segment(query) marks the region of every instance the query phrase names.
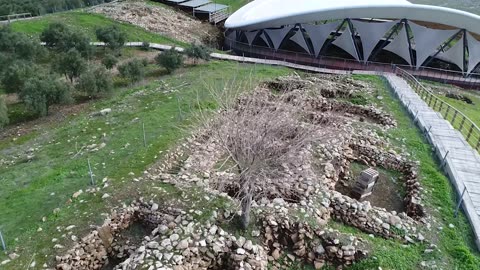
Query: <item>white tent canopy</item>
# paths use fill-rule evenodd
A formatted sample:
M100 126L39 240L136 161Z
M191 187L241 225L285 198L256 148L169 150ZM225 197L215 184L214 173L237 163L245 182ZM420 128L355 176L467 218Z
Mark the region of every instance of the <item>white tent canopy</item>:
M411 62L410 48L409 47L407 32L404 24L401 29L398 33L398 34L391 43L384 48L383 49L391 52L394 53L399 56L406 61L409 65L413 64Z
M394 21L381 23L372 23L360 21L351 21L357 31L360 35L361 41L362 41L363 49L364 62L368 61L369 58L372 52L375 48L378 43L381 39L394 25L398 23L398 21Z
M410 22L409 25L412 30L414 37L415 42L416 58L416 68L420 67L428 57L436 52L439 46L443 44L448 39L457 34L459 30L438 30L429 28Z
M359 58L356 47L355 46L351 31L350 32L350 27L348 27L342 32L344 33L333 42L331 43L341 48L345 51L347 52L357 60L359 60Z
M339 47L358 60L368 61L377 46L386 36L390 36L388 45L382 49L394 53L412 65L418 68L429 63L429 57L436 57L458 66L465 72L470 73L480 62L480 42L474 38L480 36L480 16L467 12L448 8L426 5L413 4L405 0L341 0L333 1L311 0L255 0L241 8L228 18L225 24L226 28L232 30L240 30L244 33L250 46L258 35L274 50L278 50L295 24L296 31L288 38L314 57L318 57L325 43L330 37L334 38L332 44ZM349 25L336 39L334 34L342 21L348 21ZM457 42L448 51L438 52L448 42ZM458 42L459 32L466 32L467 42ZM389 35L395 24L401 25L401 29L397 30L398 34ZM468 58L464 52L468 50ZM329 23L320 24L321 21ZM466 65L468 70L463 70ZM376 18L381 20L370 20Z
M312 43L315 55L317 58L326 40L333 30L337 29L338 28L340 23L338 22L332 22L330 23L319 25L315 25L305 24L301 26L306 30L306 31L309 36Z
M309 52L309 49L304 36L302 30L299 28L296 32L290 39L291 40L297 44L301 47L307 52Z
M456 27L454 28L465 29L473 33L480 34L480 16L470 13L458 10L442 7L412 4L405 0L343 0L331 1L309 0L257 0L249 3L237 11L228 18L225 24L225 28L238 28L244 30L252 30L304 23L314 22L320 20L331 20L349 18L372 18L395 19L404 19L431 22Z

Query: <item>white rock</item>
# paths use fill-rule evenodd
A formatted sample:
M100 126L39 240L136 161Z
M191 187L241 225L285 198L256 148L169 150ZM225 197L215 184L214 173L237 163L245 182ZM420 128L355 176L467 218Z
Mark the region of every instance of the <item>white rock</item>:
M110 108L105 108L107 109L102 109L100 112L100 114L104 116L107 115L112 112L112 109Z
M147 244L146 246L150 249L158 249L160 245L159 243L155 241L152 241L148 243ZM162 245L163 247L163 243L162 241Z
M158 228L158 232L163 235L164 234L168 231L168 227L162 224L163 225L159 225Z
M236 253L240 255L243 255L247 252L242 248L238 248L236 251Z
M215 235L218 229L219 228L215 225L214 225L210 228L209 232L211 235Z
M176 248L180 250L186 249L190 246L189 245L188 239L183 239L185 240L181 240L176 247Z
M179 235L177 234L172 234L169 239L170 239L170 241L174 242L178 240L179 239Z
M102 199L105 199L110 197L110 195L106 193L102 196Z
M168 237L167 239L165 239L161 242L161 246L164 247L170 246L171 245L171 241Z
M155 203L153 203L151 209L151 211L157 211L159 207L159 205Z
M253 246L253 244L251 240L247 240L243 246L244 249L247 250L252 250Z

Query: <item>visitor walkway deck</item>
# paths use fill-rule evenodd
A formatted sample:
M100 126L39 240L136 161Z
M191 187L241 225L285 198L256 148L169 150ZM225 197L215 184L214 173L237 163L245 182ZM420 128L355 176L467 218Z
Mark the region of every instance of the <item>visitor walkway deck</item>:
M451 124L443 118L441 114L431 109L428 105L410 86L405 80L393 74L386 74L385 76L392 89L407 110L416 121L428 140L435 148L435 153L441 161L450 180L459 196L464 192L463 199L463 209L469 220L475 235L477 247L480 247L480 157L476 151L472 148L461 133L453 128Z

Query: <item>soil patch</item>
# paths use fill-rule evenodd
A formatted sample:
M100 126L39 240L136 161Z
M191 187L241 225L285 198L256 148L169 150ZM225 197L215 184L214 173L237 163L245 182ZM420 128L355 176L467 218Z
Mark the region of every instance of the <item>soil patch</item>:
M372 195L367 197L362 201L368 201L372 204L370 205L384 208L389 211L395 211L398 213L405 211L403 199L405 195L405 189L401 183L400 174L394 171L390 171L382 168L373 168L379 172L379 178L374 188ZM337 191L345 195L350 196L353 187L358 177L362 171L368 168L368 166L358 163L352 163L350 167L350 174L352 177L339 181L335 188Z

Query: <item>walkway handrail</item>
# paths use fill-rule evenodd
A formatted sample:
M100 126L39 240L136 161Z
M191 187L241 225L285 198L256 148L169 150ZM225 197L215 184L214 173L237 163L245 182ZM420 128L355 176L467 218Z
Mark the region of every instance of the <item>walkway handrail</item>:
M341 70L363 70L379 72L386 72L393 73L396 66L400 67L408 71L418 77L440 82L453 84L470 89L480 89L480 73L471 73L467 76L462 72L429 67L421 67L417 69L408 65L404 65L369 61L365 62L354 59L349 59L333 56L320 55L314 58L310 53L306 52L278 49L262 46L249 44L226 35L225 38L225 43L228 48L233 49L238 55L251 56L249 57L281 60L297 64Z
M460 111L448 103L444 101L437 96L420 83L414 76L403 69L397 67L396 74L406 80L417 94L434 110L438 112L443 116L445 120L449 121L453 127L461 133L469 144L476 150L480 151L480 129L473 121Z

